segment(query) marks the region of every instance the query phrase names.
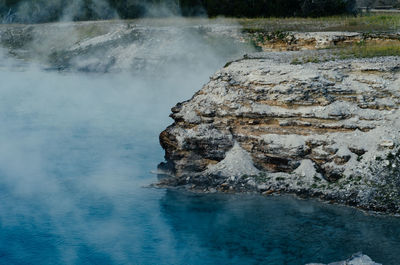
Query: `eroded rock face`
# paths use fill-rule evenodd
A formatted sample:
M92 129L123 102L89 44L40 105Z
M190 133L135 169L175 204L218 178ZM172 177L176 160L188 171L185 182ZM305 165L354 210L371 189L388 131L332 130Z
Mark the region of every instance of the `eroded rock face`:
M207 84L188 101L180 103L173 108L171 116L176 122L160 134L160 142L166 153L167 162L160 167L169 170L176 176L162 181L162 185L184 185L192 189L246 191L255 190L269 194L277 191L292 192L302 195L315 196L372 210L399 212L400 197L397 168L400 121L400 57L393 57L337 61L299 65L290 64L293 53L272 53L253 56L234 62L215 74ZM245 153L250 157L254 167L248 165ZM237 164L246 164L247 173ZM231 171L232 165L242 170Z
M400 43L399 39L400 33L373 33L351 32L274 32L261 32L248 33L248 38L252 39L254 43L264 51L290 51L309 50L329 48L337 46L344 46L356 43L373 43L386 44L390 43L395 45Z

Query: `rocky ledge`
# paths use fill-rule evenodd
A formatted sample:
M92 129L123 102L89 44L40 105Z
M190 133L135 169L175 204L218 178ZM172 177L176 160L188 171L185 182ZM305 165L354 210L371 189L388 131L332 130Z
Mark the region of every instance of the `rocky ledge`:
M284 32L280 31L270 32L260 30L262 31L255 31L247 32L247 38L252 40L253 43L263 51L290 51L309 50L330 48L337 47L344 47L347 45L361 43L368 44L366 43L381 44L388 44L399 45L400 41L400 32L388 33L373 33L351 32Z
M327 201L355 206L363 209L389 213L400 213L400 110L400 57L341 60L297 65L291 64L293 56L299 56L298 52L259 53L231 63L211 77L210 81L188 101L177 104L172 110L173 124L160 134L160 142L165 151L165 162L158 167L169 176L160 180L158 186L178 186L197 191L210 192L258 192L266 195L280 193L292 193L305 197L317 197Z
M344 261L340 262L336 262L327 264L328 265L383 265L373 261L371 258L361 253L357 253L357 254L352 255L352 257ZM306 264L309 265L325 265L323 264L317 263L314 263L310 264Z

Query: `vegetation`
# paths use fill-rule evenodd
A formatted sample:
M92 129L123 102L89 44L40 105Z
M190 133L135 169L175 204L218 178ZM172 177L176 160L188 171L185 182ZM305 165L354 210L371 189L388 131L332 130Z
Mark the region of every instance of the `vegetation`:
M400 56L400 39L399 41L383 42L367 42L363 41L351 45L340 47L332 47L333 51L331 53L327 53L323 55L317 53L309 55L305 57L294 57L291 62L291 64L317 63L327 61L335 60L339 59L362 58L368 58L386 56ZM376 159L380 159L378 156Z
M66 16L70 19L75 20L106 19L117 17L125 19L142 17L146 16L155 17L163 17L171 15L181 14L185 16L190 16L207 15L211 17L221 16L236 17L284 17L303 16L312 17L349 13L354 15L355 5L355 0L78 0L74 1L62 0L0 0L0 17L5 23L16 22L42 22L53 21L65 18Z
M382 56L400 56L400 42L386 43L363 43L363 42L351 46L350 48L345 49L341 49L337 55L341 58L368 58Z
M237 21L244 27L244 31L253 33L256 32L279 32L296 31L300 32L323 31L348 31L363 32L386 31L397 31L400 26L400 14L396 13L390 14L381 14L366 14L355 16L344 15L338 16L331 16L312 18L290 17L292 18L242 18Z

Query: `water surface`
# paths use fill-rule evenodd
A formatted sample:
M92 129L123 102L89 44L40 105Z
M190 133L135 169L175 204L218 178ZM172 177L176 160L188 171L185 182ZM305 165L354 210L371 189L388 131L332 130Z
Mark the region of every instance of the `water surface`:
M0 72L0 264L246 264L304 264L308 262L330 262L344 259L360 250L382 264L399 264L400 244L400 218L369 216L354 209L324 204L315 201L299 200L285 196L268 198L250 195L194 194L184 192L145 188L149 184L156 181L156 177L150 173L164 157L158 142L158 134L173 121L167 117L171 107L179 101L187 99L207 81L209 75L220 65L216 64L192 73L179 69L177 76L171 73L160 78L139 78L127 73L113 74L91 74L48 72L35 67L21 69L2 65Z

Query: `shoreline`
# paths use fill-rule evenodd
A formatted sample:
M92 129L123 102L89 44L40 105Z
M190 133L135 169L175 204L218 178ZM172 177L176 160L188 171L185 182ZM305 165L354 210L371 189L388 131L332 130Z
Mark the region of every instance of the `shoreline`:
M268 191L264 192L253 190L245 190L241 191L229 190L219 190L212 188L210 188L215 190L206 190L209 188L193 188L182 186L172 186L162 183L158 182L149 185L150 188L170 190L186 192L196 194L208 195L210 194L231 195L236 196L234 195L242 196L240 195L258 196L266 198L273 197L285 197L285 196L293 198L297 200L306 201L312 201L328 205L333 205L333 206L349 208L359 211L369 216L391 217L400 218L400 213L392 212L379 211L369 208L361 207L354 205L333 200L327 200L319 196L306 195L305 193L299 194L295 192L275 191L268 193Z
M362 208L352 205L348 204L344 204L333 200L328 201L320 197L312 196L303 196L296 193L284 192L277 191L269 194L265 194L253 190L243 191L217 191L219 190L211 191L203 189L194 189L183 186L170 186L157 182L151 184L146 187L151 188L165 190L170 190L179 192L183 192L192 194L211 195L215 195L215 194L223 196L227 195L232 196L253 196L262 197L266 199L271 198L287 197L302 201L310 201L315 202L321 204L333 206L337 207L342 208L352 209L362 213L367 216L382 217L389 217L400 218L400 213L385 212L379 211L375 211L370 209Z

